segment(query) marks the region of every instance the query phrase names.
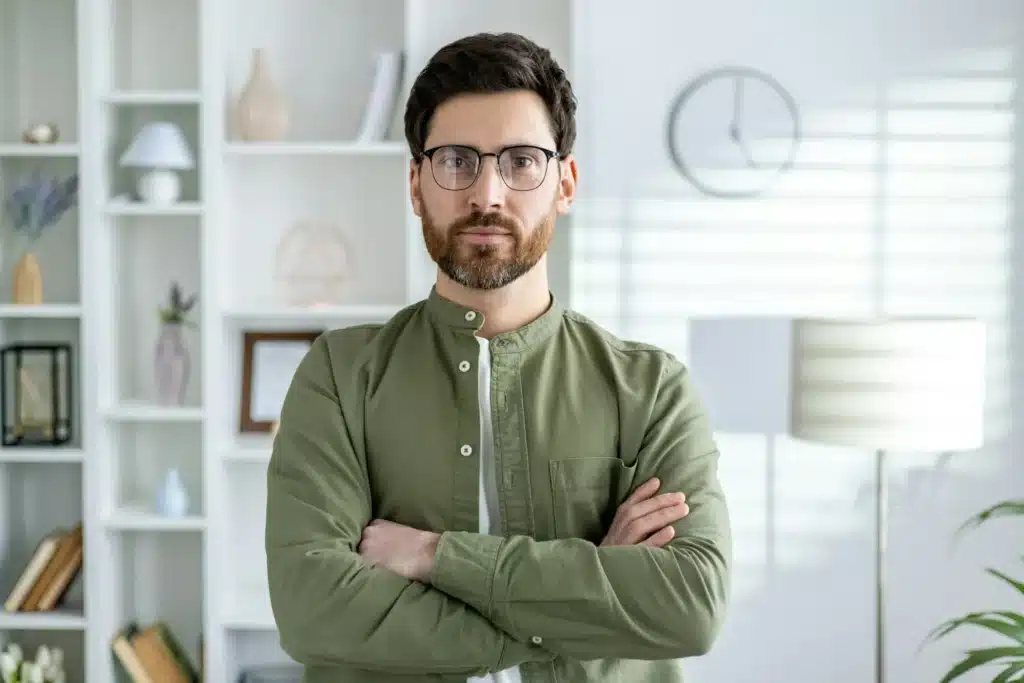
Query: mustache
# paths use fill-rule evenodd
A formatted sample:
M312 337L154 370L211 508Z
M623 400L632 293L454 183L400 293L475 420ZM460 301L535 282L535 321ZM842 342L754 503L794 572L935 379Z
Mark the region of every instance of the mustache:
M454 221L450 229L451 234L456 234L472 228L479 228L492 227L499 228L513 234L518 234L519 230L518 225L513 219L498 213L486 213L475 211L467 215Z

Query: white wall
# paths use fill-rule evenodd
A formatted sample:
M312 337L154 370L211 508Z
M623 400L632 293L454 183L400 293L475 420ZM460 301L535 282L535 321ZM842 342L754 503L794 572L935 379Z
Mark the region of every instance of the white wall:
M580 108L581 196L573 233L573 304L623 335L662 344L687 356L687 318L699 316L895 313L980 314L991 324L989 447L949 459L894 453L888 622L889 679L901 683L938 681L967 645L990 641L966 636L916 652L926 632L944 619L973 609L1020 607L1010 592L982 572L984 566L1004 566L1019 575L1020 525L992 526L953 546L951 533L968 514L1024 488L1014 421L1020 380L1009 365L1011 346L1020 341L1011 250L1022 230L1014 211L1020 185L1014 164L1021 108L1015 88L1024 41L1024 6L1017 0L870 0L858 3L833 0L721 0L714 2L589 0L579 18L577 80ZM818 681L859 683L873 678L873 461L867 454L814 448L778 437L770 450L764 436L722 433L723 470L736 530L736 583L731 619L714 653L689 664L691 680L700 683ZM798 102L806 134L796 168L760 200L723 202L699 196L674 172L665 148L665 116L676 91L704 70L721 64L742 64L766 71L786 85ZM702 136L690 141L694 157L720 152L729 118L723 113L702 119ZM751 100L752 127L766 121Z

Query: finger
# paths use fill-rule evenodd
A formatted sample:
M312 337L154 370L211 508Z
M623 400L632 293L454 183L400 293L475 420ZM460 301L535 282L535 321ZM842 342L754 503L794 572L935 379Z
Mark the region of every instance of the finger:
M630 505L622 513L625 521L631 521L648 515L661 509L684 503L686 499L685 494L676 492L662 494Z
M657 547L662 547L673 539L675 535L674 527L670 525L661 529L644 540L639 544Z
M652 477L631 493L623 503L623 505L632 504L648 498L654 494L658 489L660 485L660 481L656 477Z
M631 522L627 525L627 536L631 544L635 544L657 530L681 520L688 514L689 508L684 502L675 506L663 508Z

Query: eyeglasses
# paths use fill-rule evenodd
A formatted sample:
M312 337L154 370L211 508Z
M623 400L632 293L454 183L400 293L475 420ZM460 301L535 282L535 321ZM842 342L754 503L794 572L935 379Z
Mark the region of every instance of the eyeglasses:
M561 156L556 152L536 146L524 145L508 147L497 153L482 153L472 147L461 145L445 145L425 150L421 155L429 160L434 181L442 188L453 191L462 191L472 186L479 174L484 156L495 156L500 177L510 189L518 191L530 191L540 186L545 180L550 160Z

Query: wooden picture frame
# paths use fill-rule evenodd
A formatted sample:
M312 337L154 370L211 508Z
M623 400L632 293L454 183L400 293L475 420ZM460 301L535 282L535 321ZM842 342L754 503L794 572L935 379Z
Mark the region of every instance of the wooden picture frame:
M298 364L324 330L274 330L270 331L250 330L243 332L243 347L239 423L239 432L274 434L278 422L281 404Z

